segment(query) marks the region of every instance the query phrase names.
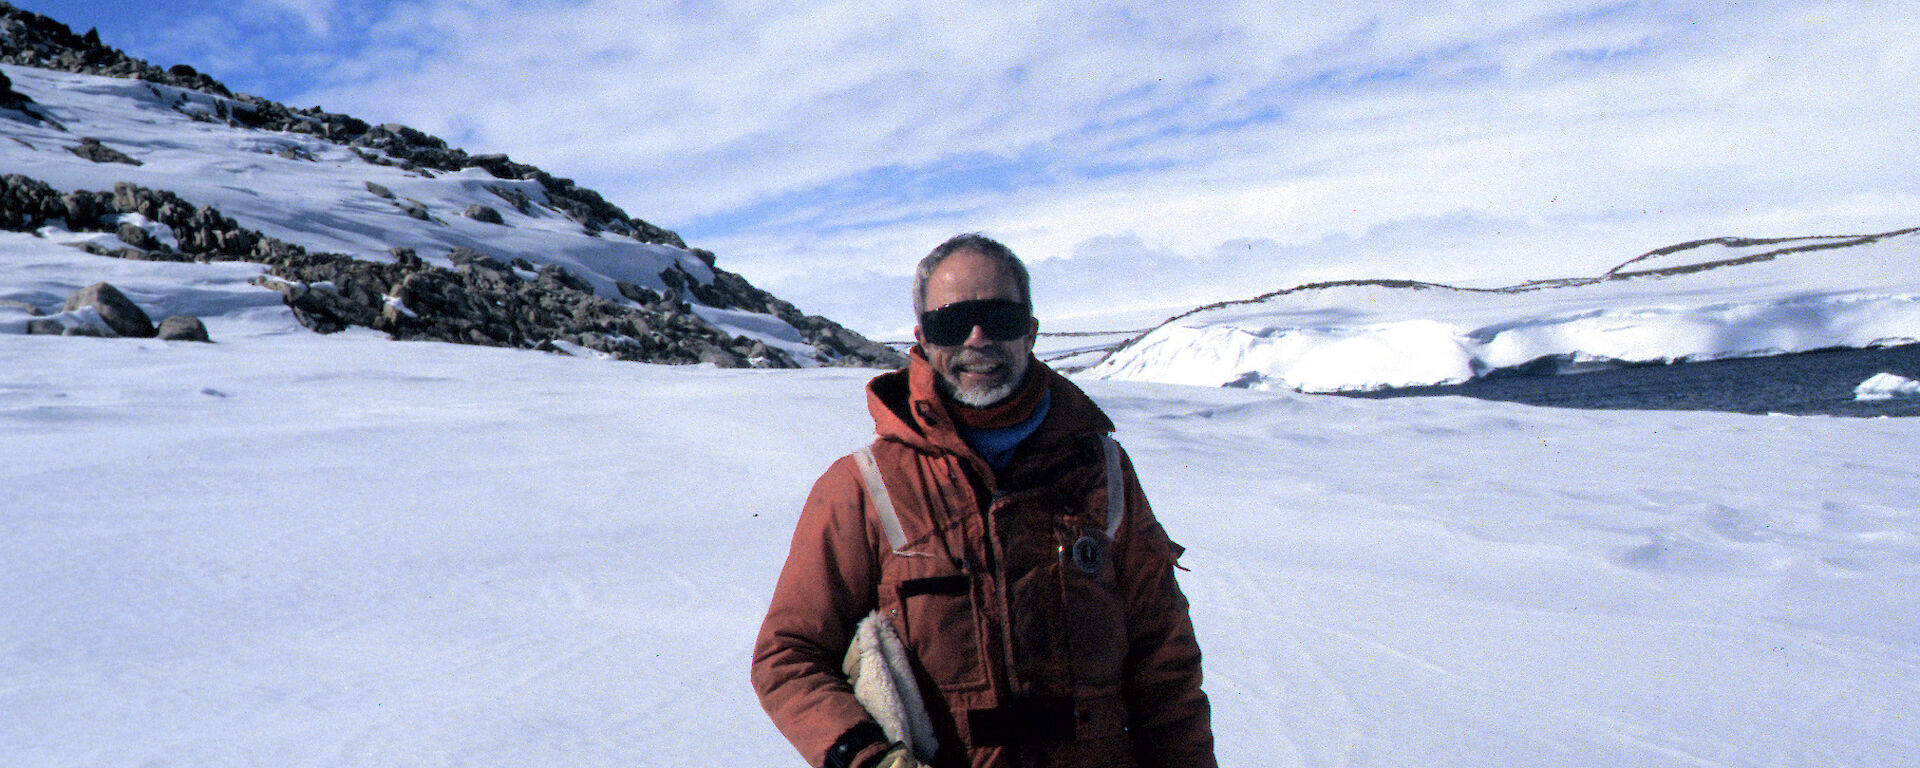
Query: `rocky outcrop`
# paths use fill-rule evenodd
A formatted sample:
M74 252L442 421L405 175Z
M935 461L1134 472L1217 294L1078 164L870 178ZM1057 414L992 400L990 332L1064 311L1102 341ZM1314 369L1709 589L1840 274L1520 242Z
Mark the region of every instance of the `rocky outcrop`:
M677 268L661 276L672 288L662 294L640 286L620 285L625 303L598 296L588 282L558 266L537 267L525 258L504 259L464 248L451 253L452 268L428 264L409 249L395 249L386 263L305 249L242 227L213 208L196 206L174 194L121 183L112 192L58 191L32 178L0 175L0 229L31 232L55 220L73 231L116 232L123 247L85 246L93 253L123 258L174 261L247 261L267 265L269 274L260 284L278 291L303 325L326 334L357 325L387 332L394 338L558 350L584 347L618 359L678 364L707 362L729 367L792 367L798 364L790 355L756 340L733 336L702 319L684 297L692 295L706 305L773 314L796 326L829 364L892 367L905 364L899 352L867 340L823 318L808 316L732 274L717 270L714 284L703 284ZM115 223L116 214L136 213L172 229L177 248L147 236L144 229Z
M588 284L557 266L538 269L521 258L509 263L471 250L454 251L452 269L427 265L409 250L397 249L390 265L294 250L281 254L266 286L279 290L302 323L324 333L360 325L389 333L393 338L557 350L573 345L620 359L679 364L713 362L726 367L794 367L792 357L751 340L733 337L701 319L688 305L663 297L647 307L622 304L595 295Z
M217 81L181 64L164 70L103 45L95 29L78 35L63 23L0 2L0 62L41 68L151 81L232 97L233 93Z

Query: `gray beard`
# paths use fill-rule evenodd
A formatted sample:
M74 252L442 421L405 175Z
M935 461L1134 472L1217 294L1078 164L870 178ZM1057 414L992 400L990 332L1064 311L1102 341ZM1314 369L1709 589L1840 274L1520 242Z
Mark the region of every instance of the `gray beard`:
M1019 388L1022 380L1014 380L1001 385L985 389L957 387L942 375L939 379L941 390L950 398L966 406L974 408L984 408L997 405L1011 397Z
M1017 393L1031 372L1030 366L1022 366L1021 370L1004 384L985 388L975 387L971 388L959 386L942 370L936 377L936 385L941 394L965 406L973 408L984 408L998 405ZM1014 363L1009 360L1001 362L1011 368Z

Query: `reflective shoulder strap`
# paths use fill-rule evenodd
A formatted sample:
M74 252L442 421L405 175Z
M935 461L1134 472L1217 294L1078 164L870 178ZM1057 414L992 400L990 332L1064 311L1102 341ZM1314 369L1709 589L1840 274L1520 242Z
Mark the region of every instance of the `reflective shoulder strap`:
M1125 509L1124 477L1120 459L1120 449L1118 443L1109 435L1102 434L1102 440L1105 457L1108 505L1106 535L1110 541L1116 536L1122 525Z
M874 455L873 448L870 444L861 447L853 454L860 469L865 487L880 525L892 549L898 550L904 547L907 541Z

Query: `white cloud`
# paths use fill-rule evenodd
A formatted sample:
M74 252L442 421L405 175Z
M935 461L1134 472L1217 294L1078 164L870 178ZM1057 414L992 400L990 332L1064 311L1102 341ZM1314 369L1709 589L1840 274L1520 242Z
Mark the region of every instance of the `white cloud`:
M335 0L254 0L257 2L277 8L293 16L301 21L307 31L322 37L330 36L334 31L333 20L339 12L339 2Z

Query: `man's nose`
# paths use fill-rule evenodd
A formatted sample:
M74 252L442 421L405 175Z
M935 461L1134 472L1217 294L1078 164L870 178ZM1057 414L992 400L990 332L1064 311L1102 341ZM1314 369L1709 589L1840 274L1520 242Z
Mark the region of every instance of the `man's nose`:
M972 326L967 337L963 342L963 346L973 347L989 345L992 341L988 336L981 324Z

